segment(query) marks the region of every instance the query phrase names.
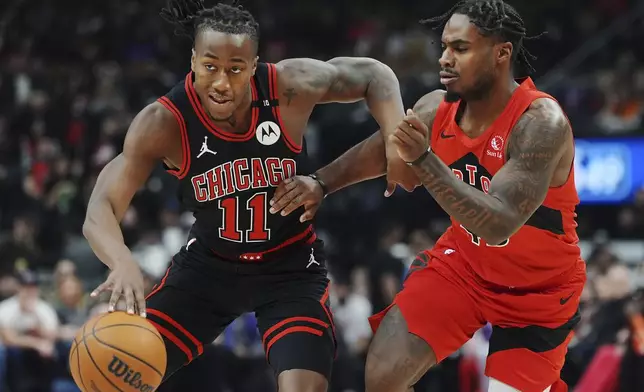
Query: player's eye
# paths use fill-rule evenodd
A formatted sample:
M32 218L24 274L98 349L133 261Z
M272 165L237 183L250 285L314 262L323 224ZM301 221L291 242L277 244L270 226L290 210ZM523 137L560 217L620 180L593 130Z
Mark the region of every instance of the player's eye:
M205 64L204 67L209 71L215 71L216 69L216 67L210 64Z
M241 73L242 71L242 69L238 67L232 67L231 70L232 73L237 74Z
M454 51L458 53L464 53L468 50L467 48L457 47L458 48L454 48Z

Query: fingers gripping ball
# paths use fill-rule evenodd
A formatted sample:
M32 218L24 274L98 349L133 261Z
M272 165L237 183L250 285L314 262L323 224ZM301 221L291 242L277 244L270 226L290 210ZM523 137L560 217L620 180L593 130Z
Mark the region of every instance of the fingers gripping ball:
M84 392L136 391L151 392L157 389L161 382L166 369L167 361L164 341L153 325L144 318L121 312L100 314L86 322L76 336L71 347L69 359L72 376L78 387Z

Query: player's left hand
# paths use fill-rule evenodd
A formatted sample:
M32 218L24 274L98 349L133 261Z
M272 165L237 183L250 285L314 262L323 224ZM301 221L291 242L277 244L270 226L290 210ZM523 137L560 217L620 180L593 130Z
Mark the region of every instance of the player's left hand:
M270 203L271 207L269 212L275 214L281 211L281 216L286 216L302 206L304 206L305 212L301 215L300 222L304 222L312 219L315 215L324 197L322 188L316 180L308 176L295 176L284 180L278 186Z
M411 109L407 109L407 114L389 139L397 148L398 153L405 162L412 162L416 160L428 150L429 146L429 129Z

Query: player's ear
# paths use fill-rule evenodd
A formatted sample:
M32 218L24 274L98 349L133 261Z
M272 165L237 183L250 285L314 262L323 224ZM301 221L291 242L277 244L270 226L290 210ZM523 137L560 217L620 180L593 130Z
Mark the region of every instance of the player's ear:
M512 43L508 42L504 42L497 45L498 49L497 56L497 62L499 63L510 62L512 57L513 47Z
M191 68L192 72L195 72L196 66L195 67L196 61L196 53L194 48L192 48L191 61Z
M252 74L254 77L256 70L258 61L259 57L260 56L256 56L253 62L252 67Z

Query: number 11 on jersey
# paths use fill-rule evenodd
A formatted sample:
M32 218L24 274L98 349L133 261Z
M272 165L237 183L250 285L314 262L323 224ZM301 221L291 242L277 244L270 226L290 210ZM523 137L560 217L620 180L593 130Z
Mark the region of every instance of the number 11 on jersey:
M230 197L219 201L219 207L222 211L223 215L223 225L219 229L219 234L221 238L235 242L262 242L270 240L270 230L266 226L266 216L267 209L266 205L267 199L267 192L263 192L255 194L246 201L246 208L250 213L250 217L249 228L242 231L239 226L240 225L239 212L239 197Z

